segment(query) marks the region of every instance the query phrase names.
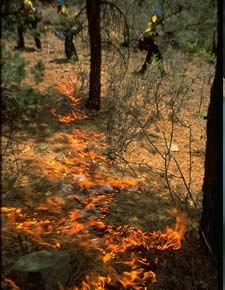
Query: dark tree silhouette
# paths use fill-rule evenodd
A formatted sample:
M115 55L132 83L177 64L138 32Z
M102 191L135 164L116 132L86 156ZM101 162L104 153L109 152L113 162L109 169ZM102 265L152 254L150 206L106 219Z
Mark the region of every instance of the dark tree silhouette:
M99 110L101 106L100 100L101 88L101 45L100 22L100 0L86 0L86 9L88 21L88 26L90 38L91 58L90 78L89 95L88 104L88 108L91 109Z
M210 102L207 117L207 140L206 145L205 168L205 172L203 184L203 210L200 223L200 234L204 242L217 260L218 260L223 256L219 252L222 245L220 235L222 228L222 217L220 220L220 215L222 208L222 202L219 201L222 196L221 181L222 183L222 133L222 128L220 119L222 111L222 62L223 64L222 55L222 15L220 15L222 8L218 0L218 27L217 58L215 75L210 94Z

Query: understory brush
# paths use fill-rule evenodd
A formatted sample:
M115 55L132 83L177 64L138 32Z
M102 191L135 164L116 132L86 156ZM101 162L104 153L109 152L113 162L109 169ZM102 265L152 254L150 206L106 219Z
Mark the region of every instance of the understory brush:
M192 206L199 208L200 204L200 200L195 188L193 193L192 189L193 185L199 177L193 171L193 156L198 148L198 146L204 146L201 141L205 133L203 131L199 132L200 116L205 114L208 103L208 99L205 97L209 95L210 85L213 74L209 63L197 58L191 58L188 54L168 48L164 55L163 65L166 72L166 76L161 76L158 64L155 60L148 66L148 70L144 76L135 75L124 69L112 70L108 80L108 95L107 104L108 110L106 130L109 143L111 147L117 154L118 158L128 164L132 162L132 156L136 151L139 152L138 148L143 148L148 156L146 164L146 170L153 167L156 171L159 170L169 194L172 200L175 205L181 205L187 209ZM155 167L155 163L149 164L152 155L158 156L158 168ZM143 158L140 155L140 164ZM139 170L133 167L132 171ZM141 175L136 171L136 176ZM197 190L201 191L200 186Z
M42 60L38 60L36 64L28 70L27 67L30 64L22 56L20 52L7 50L3 44L2 51L1 65L2 69L2 96L3 116L5 121L13 112L14 118L15 115L25 117L23 116L28 116L32 109L37 109L36 105L40 102L40 95L38 91L33 89L25 80L28 73L31 73L33 77L35 83L38 84L43 81L44 73L45 68Z

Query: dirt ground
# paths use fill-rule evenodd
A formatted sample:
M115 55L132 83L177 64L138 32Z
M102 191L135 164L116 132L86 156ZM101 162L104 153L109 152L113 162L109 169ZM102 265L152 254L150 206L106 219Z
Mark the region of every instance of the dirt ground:
M77 102L80 97L83 103L88 98L89 62L89 53L85 44L75 40L80 61L74 63L66 61L64 54L64 44L48 29L42 36L42 51L34 50L34 40L26 34L26 50L21 55L30 62L31 67L38 59L45 63L44 81L36 86L29 74L26 81L41 93L41 101L32 115L26 120L19 116L9 143L6 137L2 135L2 146L8 146L3 158L2 187L2 204L3 272L5 276L13 264L20 256L42 249L66 249L74 255L70 245L76 245L76 258L82 260L82 251L87 251L87 256L96 251L107 262L98 262L85 270L81 267L81 274L79 278L71 280L66 289L211 289L216 289L216 275L212 261L199 242L198 231L198 222L201 212L202 193L201 189L204 172L205 120L194 115L200 99L194 98L202 89L197 81L193 86L193 99L184 114L184 119L192 120L192 183L191 190L196 206L188 195L188 204L185 204L185 190L178 177L173 184L176 190L175 204L171 199L166 182L163 161L154 150L149 150L145 139L141 144L137 141L132 143L122 157L119 153L113 157L108 153L111 148L106 137L106 122L107 110L105 77L107 73L107 61L103 61L102 88L102 111L93 115L84 108L77 109ZM189 132L181 129L177 129L172 143L179 144L179 149L174 154L187 177L189 167L188 152ZM181 237L175 239L178 243L182 238L182 247L178 249L173 245L169 245L163 250L156 247L157 241L149 242L154 232L161 248L169 239L168 226ZM137 59L136 64L131 64L130 71L142 63L144 56L141 52L132 51L132 57ZM159 130L151 131L161 151L165 146ZM190 73L198 68L198 60L193 58L190 61ZM209 98L205 96L201 111L206 113ZM157 282L152 278L145 278L150 271L156 272ZM98 277L105 277L103 288L97 285ZM212 78L204 88L205 94L209 94ZM160 124L165 131L171 125L162 120ZM173 164L170 174L178 174ZM7 43L8 49L12 50L15 44ZM7 129L9 124L3 122L3 132ZM141 263L141 259L146 259L152 265ZM135 265L131 265L132 257L136 259ZM84 288L87 282L93 288ZM213 76L213 63L209 67ZM47 13L55 12L51 7ZM106 278L110 273L112 281ZM162 236L156 232L168 234ZM180 224L186 227L184 231Z

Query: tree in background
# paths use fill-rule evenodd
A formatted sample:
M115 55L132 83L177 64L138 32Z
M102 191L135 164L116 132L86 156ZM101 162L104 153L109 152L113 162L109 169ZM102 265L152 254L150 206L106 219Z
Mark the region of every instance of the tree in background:
M86 10L88 21L88 26L90 38L91 57L90 80L89 92L88 107L90 109L99 110L101 105L100 106L101 83L101 45L100 22L100 0L86 0Z
M218 3L218 37L217 54L216 71L210 95L210 102L207 117L207 137L205 163L205 174L203 184L203 210L200 223L200 233L203 240L213 255L218 259L223 255L219 255L220 243L220 233L222 229L222 218L221 223L219 218L221 206L220 199L222 195L220 185L222 181L222 159L222 142L221 127L219 126L220 122L220 113L222 110L222 96L220 100L220 96L222 93L222 71L222 30L221 32L222 24L221 20L222 18L222 8Z

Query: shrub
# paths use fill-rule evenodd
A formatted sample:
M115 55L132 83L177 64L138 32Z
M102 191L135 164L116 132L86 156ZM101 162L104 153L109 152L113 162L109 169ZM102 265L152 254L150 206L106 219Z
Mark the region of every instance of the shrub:
M30 63L22 57L21 52L6 50L4 44L2 46L2 56L1 60L2 76L2 99L3 111L6 115L8 111L9 112L18 112L18 109L24 116L24 114L28 115L30 113L31 109L30 105L38 104L40 96L39 92L35 90L29 85L24 81L26 76L26 66ZM38 84L43 81L44 63L39 59L36 64L30 69L34 79L35 83Z

